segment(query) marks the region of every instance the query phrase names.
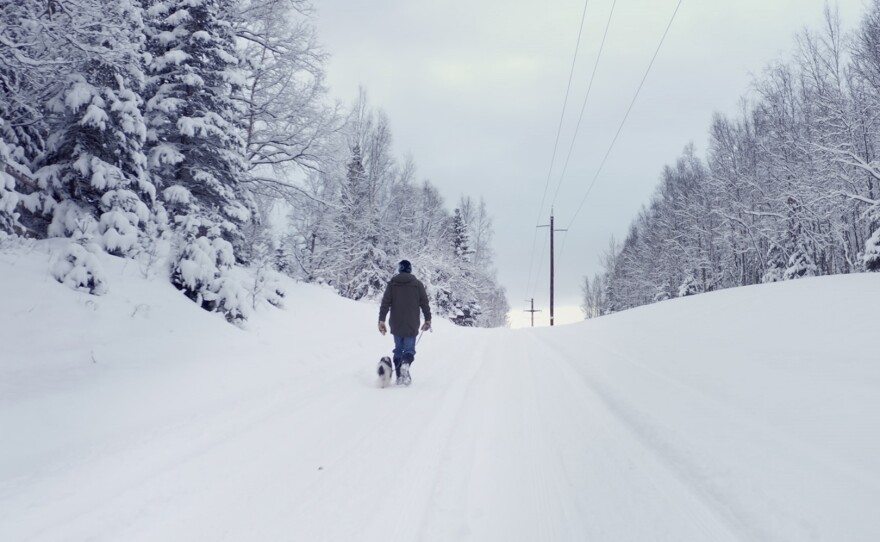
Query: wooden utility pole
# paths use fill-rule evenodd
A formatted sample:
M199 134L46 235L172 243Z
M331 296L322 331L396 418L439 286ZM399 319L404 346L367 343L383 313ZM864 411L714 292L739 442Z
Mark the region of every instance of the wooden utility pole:
M534 327L534 313L537 312L541 312L543 311L534 309L534 298L530 299L531 304L531 308L529 309L524 310L524 312L528 312L531 313L531 327Z
M554 298L555 266L554 243L554 233L557 231L567 231L567 229L555 229L554 222L553 210L551 209L550 225L540 225L536 227L549 227L550 231L550 310L550 326L554 326Z

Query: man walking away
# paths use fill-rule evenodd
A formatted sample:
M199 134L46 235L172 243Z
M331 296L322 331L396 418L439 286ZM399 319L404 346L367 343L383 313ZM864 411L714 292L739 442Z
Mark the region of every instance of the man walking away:
M416 340L420 327L419 308L425 320L421 327L422 332L430 329L431 323L430 307L424 284L412 275L412 265L408 260L402 260L398 266L398 274L391 279L385 289L380 308L378 328L383 336L387 331L385 319L390 309L390 330L394 339L393 360L397 375L396 384L411 385L410 367L414 360Z

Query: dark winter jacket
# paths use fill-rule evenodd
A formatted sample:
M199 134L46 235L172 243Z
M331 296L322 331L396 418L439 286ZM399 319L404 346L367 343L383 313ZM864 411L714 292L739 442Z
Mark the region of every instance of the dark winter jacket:
M419 311L420 307L426 321L431 321L431 316L428 298L424 285L410 273L401 273L394 276L389 282L385 290L380 307L379 319L383 323L390 309L391 314L389 322L392 335L406 337L418 336L420 324Z

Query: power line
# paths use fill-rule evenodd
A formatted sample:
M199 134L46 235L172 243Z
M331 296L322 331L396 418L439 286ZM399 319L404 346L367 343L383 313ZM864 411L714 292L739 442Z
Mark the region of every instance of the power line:
M603 169L617 141L628 118L640 93L656 59L672 25L675 19L683 0L679 0L654 53L634 96L602 160L590 184L577 209L569 223L569 230L583 207L585 202ZM565 240L563 240L563 244L560 251L560 260L565 246Z
M583 30L585 18L589 0L585 0L576 45L570 70L570 73L561 114L559 120L555 142L544 190L536 221L536 225L540 222L547 193L549 186L558 146L571 86ZM537 230L536 228L533 240L529 270L529 274L526 287L528 292L531 286L532 271L534 267L536 243L537 243Z
M598 53L593 68L586 94L584 98L576 126L566 158L553 199L550 207L555 206L559 191L562 185L564 178L577 138L585 110L589 97L590 97L598 67L606 41L617 0L614 0L611 7Z

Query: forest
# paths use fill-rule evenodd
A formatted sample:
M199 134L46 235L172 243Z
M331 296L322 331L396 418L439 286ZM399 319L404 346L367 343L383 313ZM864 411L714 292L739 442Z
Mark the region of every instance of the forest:
M305 0L25 0L0 4L0 245L27 240L64 239L52 271L58 281L99 296L111 286L95 255L101 251L137 262L145 275L166 276L177 289L205 309L222 313L230 322L242 322L261 301L279 305L285 296L272 277L280 273L331 288L350 299L375 299L401 259L408 258L427 287L436 313L464 326L505 326L508 301L497 281L492 252L492 219L486 202L463 194L450 211L435 183L417 177L414 159L395 156L389 118L369 104L365 89L354 104L345 105L333 100L325 83L327 57L316 35L313 4Z
M741 100L740 112L734 116L714 115L704 157L690 144L673 164L664 168L656 193L633 221L622 243L612 239L601 260L603 272L583 280L583 313L590 318L667 299L727 288L815 276L880 270L880 26L880 1L872 1L859 27L850 34L843 34L837 11L826 7L825 24L820 30L805 30L797 37L795 51L790 58L774 62L755 78L752 91Z

